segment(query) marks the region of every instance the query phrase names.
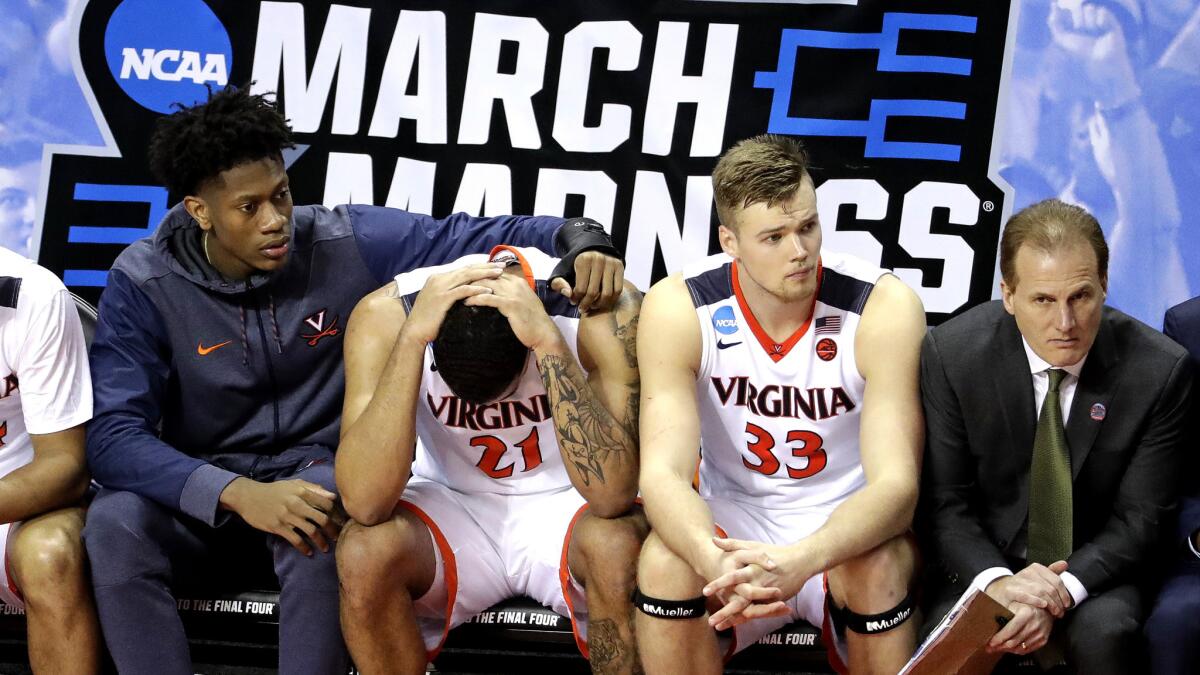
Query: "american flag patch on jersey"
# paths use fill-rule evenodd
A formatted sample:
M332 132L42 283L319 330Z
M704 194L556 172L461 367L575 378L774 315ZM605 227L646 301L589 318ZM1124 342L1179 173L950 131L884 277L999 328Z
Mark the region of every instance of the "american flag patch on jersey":
M823 316L817 318L815 324L815 334L836 334L840 333L842 322L842 316Z

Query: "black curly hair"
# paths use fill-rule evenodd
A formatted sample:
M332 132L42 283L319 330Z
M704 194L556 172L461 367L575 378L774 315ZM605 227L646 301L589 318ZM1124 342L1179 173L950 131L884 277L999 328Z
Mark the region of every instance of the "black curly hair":
M445 316L437 337L431 345L438 372L454 394L466 401L477 404L489 403L503 395L524 369L529 349L516 337L507 318L496 307L468 306L460 300L450 307Z
M235 166L265 158L280 158L282 149L294 147L291 130L286 120L273 103L263 95L251 94L248 89L230 86L209 95L206 102L189 107L176 104L179 108L177 112L159 119L149 146L149 163L154 176L176 196L193 195L204 182Z

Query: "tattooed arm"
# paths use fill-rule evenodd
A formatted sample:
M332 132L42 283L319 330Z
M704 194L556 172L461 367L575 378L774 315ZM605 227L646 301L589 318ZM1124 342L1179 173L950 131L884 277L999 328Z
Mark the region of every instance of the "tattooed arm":
M498 279L482 283L493 292L468 298L465 304L497 307L508 319L516 335L534 353L548 396L562 457L573 485L589 502L592 512L601 517L614 517L628 510L636 496L638 469L637 439L639 388L635 354L636 330L641 294L627 283L617 304L611 310L590 312L580 321L578 345L583 367L574 357L566 341L524 279L509 272Z
M636 334L642 294L630 284L626 284L622 296L611 310L586 314L580 321L578 343L581 364L576 362L564 345L535 352L548 395L561 451L574 485L587 498L594 513L602 517L613 517L628 510L636 497L638 474L638 417L640 386L636 357Z

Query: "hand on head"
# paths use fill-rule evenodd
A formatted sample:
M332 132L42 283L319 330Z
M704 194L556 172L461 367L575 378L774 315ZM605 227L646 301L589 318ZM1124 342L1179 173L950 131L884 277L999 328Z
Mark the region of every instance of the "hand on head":
M561 339L561 334L545 310L543 303L533 291L524 276L509 273L492 279L480 281L478 285L489 292L472 295L463 302L469 306L494 307L506 317L517 339L529 349L535 350Z
M479 282L498 278L503 273L503 265L495 263L484 263L464 267L433 275L428 278L407 316L402 332L424 342L431 342L436 339L447 311L456 302L475 295L491 293L491 289Z

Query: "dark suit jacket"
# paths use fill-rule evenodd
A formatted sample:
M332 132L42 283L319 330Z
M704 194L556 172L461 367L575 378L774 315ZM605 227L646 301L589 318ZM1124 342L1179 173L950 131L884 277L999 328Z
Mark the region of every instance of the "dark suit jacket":
M1181 503L1178 533L1179 540L1188 537L1200 527L1200 445L1196 432L1200 432L1200 395L1194 401L1194 413L1191 418L1191 433L1187 438L1185 449L1187 468L1182 476L1184 498ZM1170 308L1165 314L1163 332L1184 347L1190 354L1196 370L1200 373L1200 296Z
M1024 531L1028 516L1028 482L1036 424L1034 396L1028 362L1016 324L998 300L977 307L929 332L922 348L922 392L928 434L921 504L933 560L943 563L952 583L965 584L986 568L1014 566L1005 552ZM1069 569L1092 594L1129 581L1163 535L1176 500L1183 424L1190 407L1192 376L1185 351L1160 333L1114 309L1105 307L1097 337L1080 376L1066 427L1073 476L1074 552L1068 559Z

